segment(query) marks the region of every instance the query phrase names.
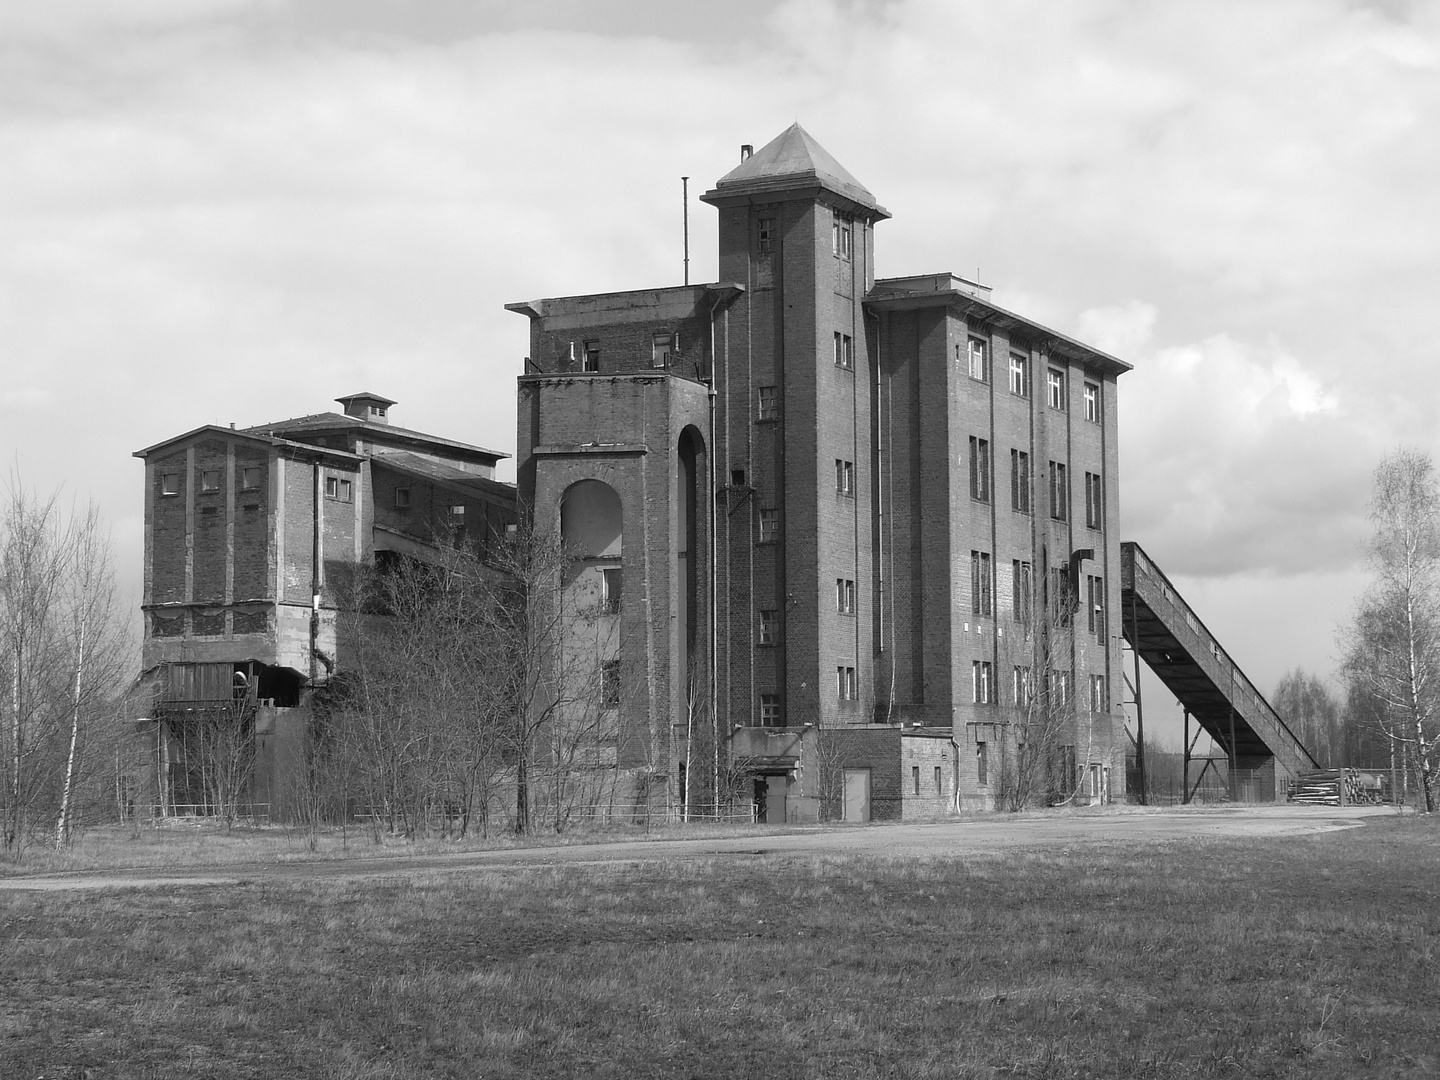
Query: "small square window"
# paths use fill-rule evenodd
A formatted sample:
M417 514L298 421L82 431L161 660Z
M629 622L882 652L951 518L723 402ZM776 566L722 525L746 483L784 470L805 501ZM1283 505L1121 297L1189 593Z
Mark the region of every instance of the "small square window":
M592 340L583 342L582 365L582 372L598 373L600 368L600 346L598 341Z
M371 416L382 419L386 417L386 407L378 406L370 406L369 411Z
M1101 423L1101 402L1099 385L1086 382L1083 389L1084 399L1085 419L1089 422L1097 424Z
M408 509L411 504L411 489L402 487L395 489L394 496L394 505L396 509Z
M325 479L325 494L327 498L335 501L348 502L352 501L352 480L328 475Z
M452 522L464 522L467 507L463 504L452 504L447 507L448 515Z
M261 486L263 475L263 468L256 466L248 466L241 469L241 490L255 490Z
M763 421L779 420L780 409L778 391L778 386L759 386L758 391L758 419Z
M779 537L779 511L775 509L760 509L759 514L759 543L771 543L777 541Z
M1050 367L1047 371L1047 399L1050 407L1061 411L1066 411L1065 372Z
M758 613L758 629L757 644L763 646L773 646L779 643L779 628L778 609L761 609Z
M219 470L203 470L200 475L201 480L200 487L201 492L215 492L219 491L221 483L221 474Z
M621 567L601 568L601 608L603 612L614 613L620 610L622 592L623 588L623 572Z
M772 727L781 726L783 717L780 694L768 693L760 695L760 721L763 726Z
M160 473L160 492L162 496L178 496L180 492L180 474L175 472Z

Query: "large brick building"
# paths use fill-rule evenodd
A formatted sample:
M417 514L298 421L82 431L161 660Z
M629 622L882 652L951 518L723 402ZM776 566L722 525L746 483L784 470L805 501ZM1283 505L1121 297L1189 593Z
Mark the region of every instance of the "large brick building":
M756 805L768 821L816 817L827 799L851 818L904 816L995 805L1018 728L1012 719L1035 685L1065 707L1060 786L1097 801L1122 788L1125 737L1117 690L1121 683L1116 379L1129 365L996 305L987 287L951 274L877 278L874 228L891 214L798 124L740 163L701 198L719 212L718 283L540 300L507 306L531 318L530 360L519 382L518 489L540 529L557 528L577 560L565 582L574 604L610 621L600 662L617 673L615 761L681 797L686 762L698 782L721 741L754 772ZM1034 634L1059 609L1067 630L1036 671ZM697 710L722 736L697 754ZM839 779L826 791L825 765Z
M506 454L390 425L390 399L363 392L338 399L345 413L326 412L244 429L203 426L135 453L145 462L144 669L154 688L153 734L159 780L153 795L160 808L205 806L204 756L186 741L219 711L242 709L255 741L251 806L276 811L284 800L286 766L300 759L309 690L325 681L337 662L336 587L350 568L393 552L427 559L443 544L462 543L484 554L516 521L514 487L494 479L496 462Z

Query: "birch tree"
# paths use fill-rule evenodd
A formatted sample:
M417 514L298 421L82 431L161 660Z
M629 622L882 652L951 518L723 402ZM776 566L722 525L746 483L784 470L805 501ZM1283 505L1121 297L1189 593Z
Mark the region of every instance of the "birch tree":
M1387 737L1400 748L1419 778L1425 812L1436 810L1437 751L1440 747L1440 491L1430 456L1404 447L1382 461L1375 472L1370 516L1373 532L1368 551L1373 582L1360 601L1349 631L1345 671L1379 706L1379 722Z

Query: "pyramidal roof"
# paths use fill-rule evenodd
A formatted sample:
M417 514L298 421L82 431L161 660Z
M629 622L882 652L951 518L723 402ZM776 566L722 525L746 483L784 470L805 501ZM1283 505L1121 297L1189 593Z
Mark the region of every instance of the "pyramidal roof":
M890 216L876 201L872 194L797 122L717 181L715 188L704 197L707 201L728 196L805 187L821 186L853 202L876 211L886 217Z

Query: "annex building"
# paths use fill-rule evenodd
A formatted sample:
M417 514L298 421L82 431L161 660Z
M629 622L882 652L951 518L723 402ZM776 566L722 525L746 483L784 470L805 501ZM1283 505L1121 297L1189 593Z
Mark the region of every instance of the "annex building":
M997 805L1039 701L1055 718L1049 781L1058 792L1091 802L1123 797L1126 736L1121 708L1120 544L1118 537L1117 379L1130 365L995 304L988 287L950 273L877 276L877 228L892 215L798 123L743 160L701 197L717 211L720 262L715 283L535 300L506 306L530 319L530 355L518 385L518 494L538 530L557 529L573 561L560 598L576 629L570 650L599 648L615 733L594 759L625 771L647 790L666 784L668 805L703 805L744 765L759 816L768 821L926 816Z
M231 750L245 765L251 813L283 813L287 770L304 760L309 690L324 683L342 660L336 641L337 587L353 567L395 554L426 560L443 544L462 544L484 556L516 523L514 487L493 478L500 452L391 425L388 416L394 400L362 392L337 399L344 413L325 412L243 429L203 426L135 453L145 464L142 678L151 686L150 738L153 763L149 795L161 812L206 812L217 754L209 739L228 716L254 744Z

